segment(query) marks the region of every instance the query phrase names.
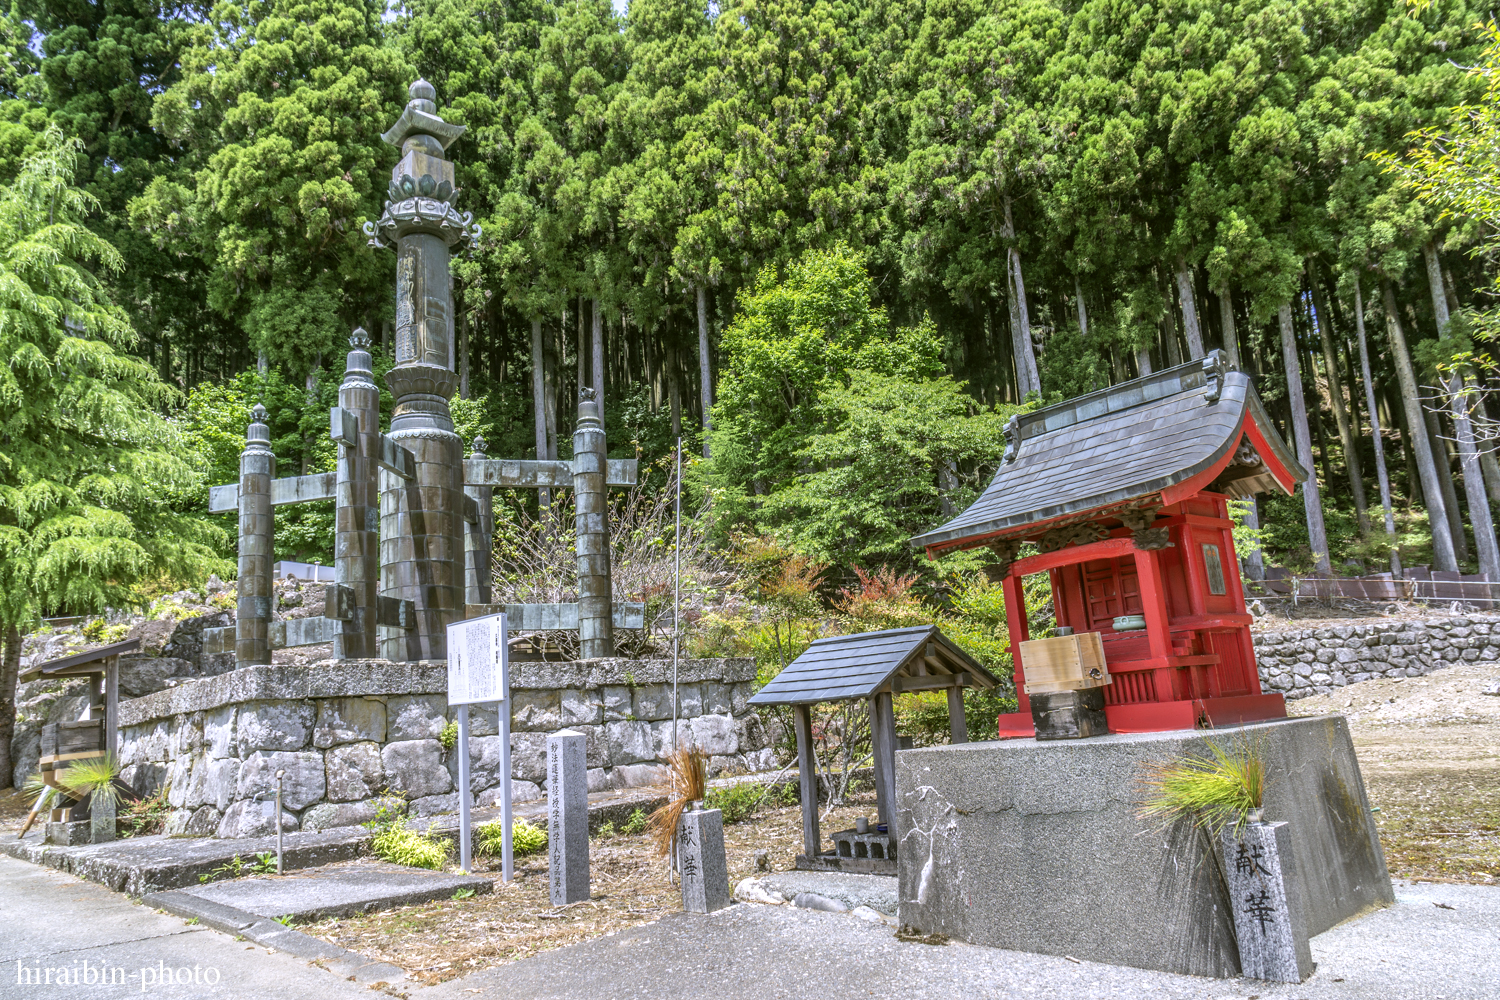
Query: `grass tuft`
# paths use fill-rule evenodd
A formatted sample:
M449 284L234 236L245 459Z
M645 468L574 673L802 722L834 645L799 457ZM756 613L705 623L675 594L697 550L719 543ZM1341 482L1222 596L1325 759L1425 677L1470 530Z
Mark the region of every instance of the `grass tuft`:
M512 826L512 848L515 856L522 856L538 852L547 846L547 832L523 819L515 819ZM503 851L503 823L499 820L493 820L474 829L476 853L481 857L491 856L500 857Z
M1184 757L1164 762L1144 762L1139 784L1144 793L1138 813L1143 818L1156 819L1168 824L1184 818L1215 834L1227 825L1238 829L1245 823L1251 811L1261 809L1266 777L1265 764L1259 747L1246 742L1229 748L1209 740L1210 758Z

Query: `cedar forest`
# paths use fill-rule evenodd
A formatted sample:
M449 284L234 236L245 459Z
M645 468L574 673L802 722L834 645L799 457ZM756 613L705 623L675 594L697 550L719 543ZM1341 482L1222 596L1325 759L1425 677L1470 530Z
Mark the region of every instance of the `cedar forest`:
M1291 572L1373 573L1417 565L1500 576L1490 504L1500 502L1494 443L1496 148L1496 26L1468 0L1161 0L629 0L301 0L16 0L0 21L0 341L0 703L14 690L20 635L45 615L99 613L234 570L233 521L207 512L207 487L235 480L249 407L265 403L282 476L333 468L327 422L352 328L370 331L379 374L389 367L395 258L368 248L361 224L379 216L396 150L380 141L419 75L437 87L439 114L468 128L449 154L482 239L454 263L460 432L496 457L566 457L579 386L601 389L612 455L642 458L647 489L668 490L674 438L691 452L685 504L723 558L757 580L783 661L781 611L857 577L870 600L908 588L940 599L943 575L905 543L973 499L996 471L1008 415L1223 350L1254 382L1287 441L1312 458L1312 487L1244 509L1246 543ZM333 512L327 502L277 512L278 557L330 562ZM950 601L998 601L973 583L948 590ZM498 498L526 518L534 496Z

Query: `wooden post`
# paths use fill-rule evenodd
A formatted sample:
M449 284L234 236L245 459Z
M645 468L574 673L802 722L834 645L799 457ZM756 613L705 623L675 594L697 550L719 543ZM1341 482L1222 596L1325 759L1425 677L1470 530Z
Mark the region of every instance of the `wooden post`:
M112 757L118 757L118 747L119 656L109 656L105 662L105 672L103 680L104 696L104 749Z
M1006 610L1013 664L1013 675L1019 713L1030 714L1029 698L1025 692L1024 683L1024 671L1019 652L1019 644L1030 639L1022 587L1022 578L1013 574L1007 576L1002 584Z
M893 825L895 792L894 758L897 746L892 694L887 690L874 695L870 700L873 763L877 800L878 822L888 824L888 831L894 834Z
M947 689L947 697L950 720L951 743L959 744L968 742L965 708L963 701L963 688L956 685Z
M798 754L798 764L803 821L804 853L810 859L819 856L821 842L818 815L817 777L810 718L810 705L796 705L794 709Z

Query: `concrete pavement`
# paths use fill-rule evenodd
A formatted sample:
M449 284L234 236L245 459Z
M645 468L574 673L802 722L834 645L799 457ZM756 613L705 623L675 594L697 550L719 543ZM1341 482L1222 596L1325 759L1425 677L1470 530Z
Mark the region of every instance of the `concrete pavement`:
M145 996L175 998L234 998L238 1000L296 1000L375 996L368 987L347 981L292 956L234 940L233 936L157 913L99 885L15 859L0 856L0 999L87 998L94 1000Z

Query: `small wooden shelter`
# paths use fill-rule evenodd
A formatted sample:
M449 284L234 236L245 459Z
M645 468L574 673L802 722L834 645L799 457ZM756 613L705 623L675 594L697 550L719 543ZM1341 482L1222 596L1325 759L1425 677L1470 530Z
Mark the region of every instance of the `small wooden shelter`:
M906 692L946 690L952 739L955 744L968 741L962 694L964 687L995 688L1000 682L933 626L922 626L819 639L749 700L751 705L790 705L794 708L804 834L804 855L797 857L797 867L812 870L835 869L895 874L895 839L892 835L895 793L895 753L898 747L892 696ZM832 834L836 850L823 854L818 819L817 766L814 758L811 707L817 703L862 700L869 702L878 825L867 831L847 830Z
M1283 696L1261 691L1226 501L1270 490L1291 494L1307 474L1274 428L1247 375L1230 368L1222 351L1199 360L1011 418L1001 467L983 496L951 522L911 540L931 557L961 549L988 547L996 558L988 573L1004 586L1020 711L999 717L1000 738L1034 735L1021 643L1029 639L1021 582L1024 575L1049 573L1057 624L1100 635L1109 673L1104 712L1112 731L1142 732L1211 726L1285 717ZM1019 557L1024 542L1035 543L1038 554ZM1142 616L1145 623L1120 621L1127 616Z
M40 679L83 677L90 678L88 708L84 719L51 723L42 728L39 766L43 782L57 788L57 774L66 770L71 761L118 753L119 656L140 650L140 640L129 640L31 665L21 671L17 680L24 682ZM60 822L78 818L76 808L63 806L53 810L53 821Z

